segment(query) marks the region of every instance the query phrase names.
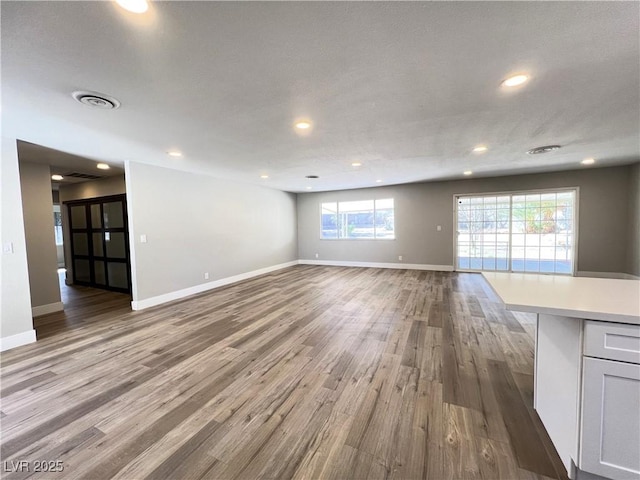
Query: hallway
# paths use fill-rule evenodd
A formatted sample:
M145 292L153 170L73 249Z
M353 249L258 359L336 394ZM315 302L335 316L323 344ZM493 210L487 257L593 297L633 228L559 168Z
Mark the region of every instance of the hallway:
M61 297L64 307L64 311L40 316L34 318L34 326L38 340L92 323L97 323L107 318L131 311L130 303L131 299L130 295L82 286L72 285L66 285L64 280L65 276L64 272L61 268L58 273L60 285Z

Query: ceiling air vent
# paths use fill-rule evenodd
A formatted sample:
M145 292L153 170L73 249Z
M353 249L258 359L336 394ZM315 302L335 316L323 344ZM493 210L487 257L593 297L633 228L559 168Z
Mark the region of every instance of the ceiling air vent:
M72 93L72 97L77 101L85 105L102 109L116 109L120 107L120 102L115 98L99 93L87 91L76 91Z
M67 173L63 174L63 177L68 177L87 180L94 180L102 178L102 176L95 175L76 172L70 172L72 173Z
M526 152L526 153L531 155L547 153L553 151L560 149L562 147L559 145L547 145L549 146L545 146L534 148Z

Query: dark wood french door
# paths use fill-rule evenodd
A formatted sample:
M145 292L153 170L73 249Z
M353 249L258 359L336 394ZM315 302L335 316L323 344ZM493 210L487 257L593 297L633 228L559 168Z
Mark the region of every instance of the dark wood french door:
M126 195L116 195L89 199L66 202L70 226L72 267L74 284L84 285L127 293L131 293L130 257L128 237Z

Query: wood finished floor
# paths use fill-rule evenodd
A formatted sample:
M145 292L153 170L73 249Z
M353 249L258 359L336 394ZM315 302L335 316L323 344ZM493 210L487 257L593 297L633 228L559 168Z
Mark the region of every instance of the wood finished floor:
M38 318L39 342L1 354L1 453L4 469L16 461L61 460L65 465L62 473L4 472L1 478L170 479L286 479L428 478L433 479L564 479L563 468L532 406L534 323L532 316L507 313L479 275L399 270L306 266L297 266L171 304L138 312L128 311L128 297L110 292L76 291L66 313Z

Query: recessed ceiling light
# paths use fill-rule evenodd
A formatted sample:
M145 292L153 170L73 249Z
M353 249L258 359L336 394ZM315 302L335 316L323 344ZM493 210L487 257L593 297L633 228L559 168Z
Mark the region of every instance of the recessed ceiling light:
M128 11L139 14L147 11L149 7L147 0L116 0L117 4Z
M354 162L350 165L352 165L352 167L359 167L363 164L360 162Z
M108 164L104 163L98 163L97 166L97 168L102 170L106 170L110 169L110 166Z
M526 152L528 154L533 155L547 153L560 149L562 147L559 145L546 145L548 146L543 146L534 148Z
M310 129L312 125L310 121L305 120L303 121L299 121L295 123L295 127L300 130L306 130Z
M381 179L377 179L376 182L377 183L382 183L382 180Z
M183 155L180 151L172 150L167 152L168 155L174 157L182 157Z
M464 170L463 175L468 176L472 175L473 173L472 171L468 170L466 171L465 172Z
M58 174L55 174L51 176L51 179L55 181L59 181L63 180L64 177L63 176Z
M582 159L581 164L586 165L591 165L595 163L595 159L593 158L587 158L583 160Z
M512 87L519 86L525 83L529 80L529 76L525 74L517 74L507 78L501 82L501 85L507 87Z
M261 175L260 178L264 179L268 179L269 177L269 175L268 175L264 174L266 175Z
M488 149L488 147L484 145L478 145L474 147L472 151L476 153L483 153L487 151Z
M309 186L306 187L307 190L310 190L314 187Z

